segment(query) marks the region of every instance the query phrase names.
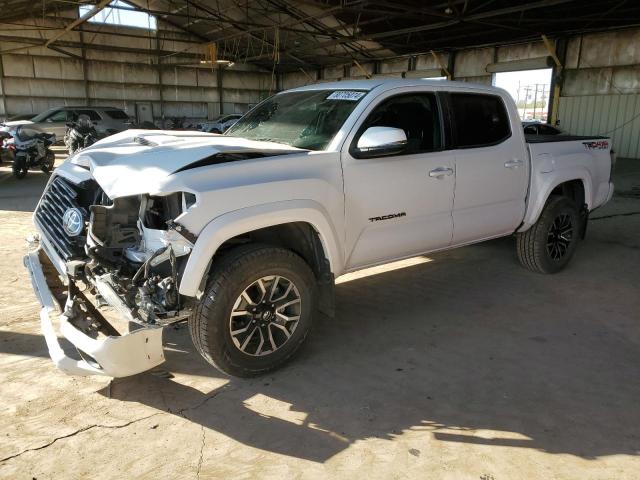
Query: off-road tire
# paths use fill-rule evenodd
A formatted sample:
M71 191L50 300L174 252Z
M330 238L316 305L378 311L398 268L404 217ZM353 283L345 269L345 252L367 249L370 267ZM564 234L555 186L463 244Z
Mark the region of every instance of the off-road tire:
M534 272L548 274L556 273L566 267L574 253L580 238L581 222L586 220L581 219L577 205L570 198L554 195L549 198L538 221L528 230L516 236L518 259L524 267ZM555 220L561 215L567 215L571 222L572 229L571 240L564 254L560 258L554 259L548 249L549 235Z
M305 261L295 253L286 249L257 244L251 244L235 248L214 264L208 280L206 290L188 321L191 338L198 352L211 364L219 370L227 374L240 377L251 377L276 369L288 360L297 352L309 333L316 304L316 280L312 271ZM301 296L301 311L298 323L290 338L279 348L273 352L262 356L247 355L234 344L231 337L229 320L235 301L246 288L258 279L270 275L281 275L293 281Z

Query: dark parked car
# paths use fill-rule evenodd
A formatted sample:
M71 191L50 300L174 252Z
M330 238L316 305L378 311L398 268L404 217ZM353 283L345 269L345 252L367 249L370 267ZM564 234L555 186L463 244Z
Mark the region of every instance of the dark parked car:
M528 135L557 135L565 133L557 128L548 124L540 122L522 122L524 133Z

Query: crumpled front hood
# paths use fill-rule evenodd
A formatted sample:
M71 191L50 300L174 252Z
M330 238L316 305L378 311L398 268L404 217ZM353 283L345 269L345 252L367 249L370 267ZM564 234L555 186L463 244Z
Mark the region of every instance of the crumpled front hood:
M180 170L241 160L247 158L266 157L304 151L297 148L271 142L260 142L234 137L187 131L166 131L128 130L106 138L70 158L71 163L88 165L94 178L108 196L113 199L119 197L146 193L153 194L160 192L170 176Z

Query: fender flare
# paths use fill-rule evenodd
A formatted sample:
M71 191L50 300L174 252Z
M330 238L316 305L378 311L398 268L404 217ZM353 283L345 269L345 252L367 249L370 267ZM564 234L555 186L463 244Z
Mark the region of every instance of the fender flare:
M303 222L312 225L317 232L321 240L325 255L330 264L331 270L336 276L341 273L343 264L343 256L339 246L338 237L326 211L319 203L311 200L292 200L265 204L244 208L227 213L216 218L206 225L199 235L185 267L179 287L179 293L186 296L194 297L198 296L202 281L207 273L211 260L218 249L224 242L236 236L266 227L296 222Z
M561 184L571 181L579 180L583 184L585 200L588 209L591 210L593 203L593 199L592 195L593 189L589 170L585 168L574 168L565 170L554 170L548 173L539 174L537 179L534 183L532 190L539 192L534 199L530 200L522 225L517 231L522 232L527 230L537 222L548 199L554 189Z

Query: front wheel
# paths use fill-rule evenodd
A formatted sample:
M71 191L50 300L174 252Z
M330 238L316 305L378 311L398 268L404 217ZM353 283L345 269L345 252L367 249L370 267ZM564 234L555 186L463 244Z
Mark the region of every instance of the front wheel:
M539 219L530 229L517 235L517 252L520 263L525 267L535 272L548 274L560 271L567 265L574 253L580 236L581 222L586 220L581 219L576 205L570 198L558 196L552 196L547 203Z
M215 265L209 279L207 290L189 320L190 333L195 346L201 355L215 367L227 374L243 377L254 376L277 368L294 355L306 338L311 328L313 312L315 308L316 284L314 274L303 259L289 250L261 245L248 245L233 250Z
M55 155L52 151L48 150L46 154L46 157L41 165L41 169L44 173L48 173L52 171L54 167L55 161Z

